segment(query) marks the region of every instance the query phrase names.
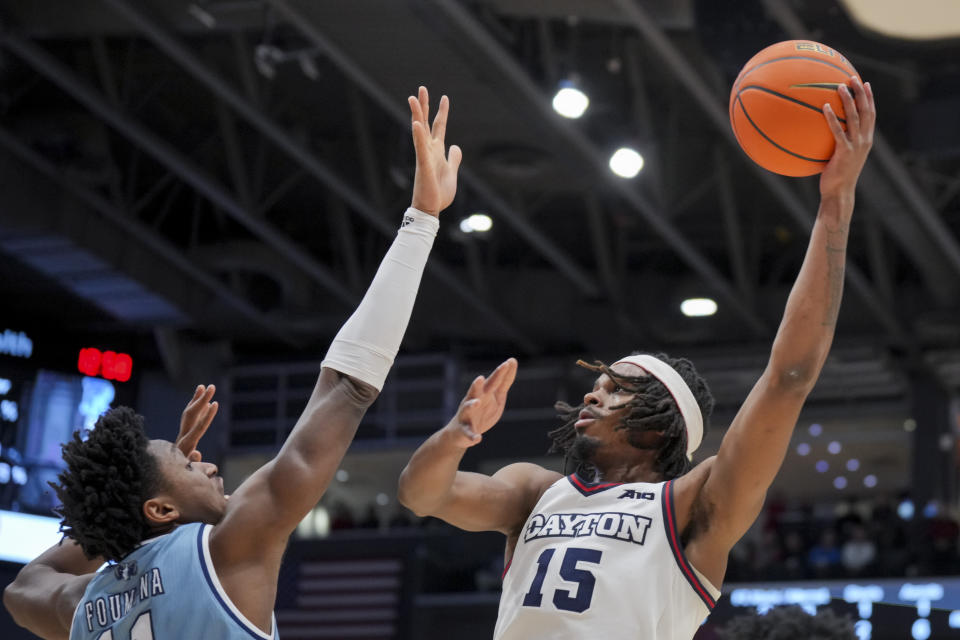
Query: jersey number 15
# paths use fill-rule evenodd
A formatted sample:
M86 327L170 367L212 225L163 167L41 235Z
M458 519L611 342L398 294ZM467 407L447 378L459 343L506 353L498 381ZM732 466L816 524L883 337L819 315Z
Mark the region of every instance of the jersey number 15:
M553 595L553 604L560 610L582 613L590 607L596 579L591 571L578 568L579 562L599 565L603 551L593 549L569 547L564 554L559 573L560 577L565 581L577 584L576 595L572 596L570 590L556 589ZM537 560L537 572L531 585L523 600L523 606L540 607L542 600L542 589L545 578L556 549L548 548L543 551Z

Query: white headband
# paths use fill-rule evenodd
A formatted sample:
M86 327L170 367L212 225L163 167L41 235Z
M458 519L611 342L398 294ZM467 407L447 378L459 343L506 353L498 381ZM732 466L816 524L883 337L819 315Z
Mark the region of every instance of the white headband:
M678 372L665 362L649 355L632 355L621 359L613 364L627 363L641 368L663 383L674 399L684 420L687 433L687 455L689 459L702 442L703 430L703 420L699 406L692 392Z

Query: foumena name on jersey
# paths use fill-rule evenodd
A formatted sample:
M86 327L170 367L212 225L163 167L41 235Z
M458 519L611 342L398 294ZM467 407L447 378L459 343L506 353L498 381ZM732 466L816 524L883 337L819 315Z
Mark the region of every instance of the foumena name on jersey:
M146 571L132 587L121 592L85 601L82 607L88 631L93 632L95 623L101 629L111 626L119 620L138 603L165 593L160 569L154 567ZM136 563L122 563L113 567L118 580L128 580L135 577L137 572Z
M540 538L560 537L565 538L578 538L594 536L642 545L652 521L649 517L634 514L613 512L602 512L598 513L554 513L547 515L540 513L533 514L529 517L524 534L524 542Z

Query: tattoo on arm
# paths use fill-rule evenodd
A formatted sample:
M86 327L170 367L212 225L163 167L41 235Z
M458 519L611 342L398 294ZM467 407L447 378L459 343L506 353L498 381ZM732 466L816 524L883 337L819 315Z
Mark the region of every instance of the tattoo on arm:
M849 226L841 224L835 228L827 230L826 254L828 270L829 303L822 324L826 327L834 327L837 321L841 302L844 279L846 246Z

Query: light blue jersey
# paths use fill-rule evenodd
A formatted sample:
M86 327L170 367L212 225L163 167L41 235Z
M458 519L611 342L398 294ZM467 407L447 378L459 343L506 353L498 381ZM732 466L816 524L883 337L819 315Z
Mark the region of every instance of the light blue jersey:
M89 584L73 618L70 640L183 640L215 638L225 640L274 640L278 638L275 617L270 635L261 631L241 614L227 596L213 567L209 547L210 525L195 523L179 527L172 533L147 541L117 564L105 567Z

